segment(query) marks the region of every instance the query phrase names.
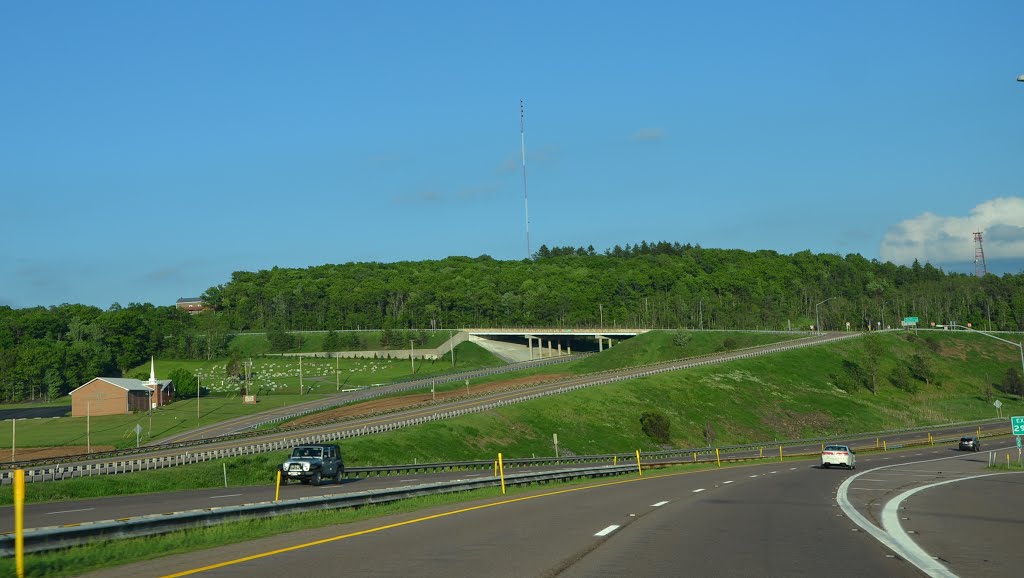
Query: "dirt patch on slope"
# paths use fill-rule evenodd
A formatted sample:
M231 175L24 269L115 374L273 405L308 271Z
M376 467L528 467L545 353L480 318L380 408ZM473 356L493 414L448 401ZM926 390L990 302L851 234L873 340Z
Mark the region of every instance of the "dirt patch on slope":
M25 461L32 461L71 456L85 455L87 452L87 446L62 446L58 447L41 447L15 448L14 458L12 461L20 462ZM93 453L113 451L116 447L103 445L104 446L92 445L91 449ZM9 454L3 456L7 458Z
M347 418L379 414L467 397L466 390L461 388L447 391L439 391L434 394L427 392L372 400L345 406L312 415L299 418L288 423L289 426L301 426L336 421ZM542 382L573 376L567 372L560 374L548 374L494 382L475 386L471 386L469 396L472 396L522 388Z

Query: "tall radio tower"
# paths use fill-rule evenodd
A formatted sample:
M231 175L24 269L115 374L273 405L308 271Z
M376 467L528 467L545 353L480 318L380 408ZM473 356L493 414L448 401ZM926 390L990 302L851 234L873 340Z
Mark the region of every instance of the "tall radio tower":
M520 98L520 105L521 121L520 125L521 131L521 147L522 157L523 179L523 185L526 232L527 260L531 258L531 253L529 229L528 196L527 197L526 174L525 139L524 124L524 113L523 100Z
M987 269L982 242L982 232L974 232L973 235L975 243L975 273L976 277L981 277L987 274Z

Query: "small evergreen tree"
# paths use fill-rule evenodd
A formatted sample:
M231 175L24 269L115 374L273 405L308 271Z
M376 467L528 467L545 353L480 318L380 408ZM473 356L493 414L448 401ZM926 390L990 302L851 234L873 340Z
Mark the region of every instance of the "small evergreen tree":
M325 337L322 345L322 349L327 352L339 351L340 342L339 335L333 330L329 330Z

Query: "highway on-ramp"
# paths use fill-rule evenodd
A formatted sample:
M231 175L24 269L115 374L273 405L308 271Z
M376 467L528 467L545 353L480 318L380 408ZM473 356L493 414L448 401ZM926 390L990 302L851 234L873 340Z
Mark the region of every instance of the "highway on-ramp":
M1021 475L971 477L988 473L982 454L956 453L945 447L930 448L859 456L857 471L819 468L816 460L726 467L709 471L661 473L652 469L644 474L433 509L350 524L303 531L101 571L95 576L282 576L317 572L364 576L682 576L821 576L921 576L923 571L854 522L836 499L844 484L859 515L870 521L892 500L901 500L913 511L911 535L931 536L920 541L921 548L942 547L939 558L958 561L950 576L1001 576L1006 569L1024 567L1024 551L1018 548L977 549L977 545L995 541L1010 528L1020 536L1021 518L1001 510L994 504L1018 504L1011 496L1019 493ZM944 506L948 491L975 489L980 480L1004 478L960 505ZM969 540L955 539L961 527L972 533ZM937 475L950 483L933 487ZM907 490L925 488L907 499Z

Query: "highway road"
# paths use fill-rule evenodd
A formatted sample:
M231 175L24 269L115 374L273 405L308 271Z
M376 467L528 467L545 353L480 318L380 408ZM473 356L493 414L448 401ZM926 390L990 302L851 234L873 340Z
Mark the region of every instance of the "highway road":
M97 572L94 576L275 576L305 574L312 569L363 576L655 576L678 575L715 576L765 575L918 576L924 574L905 554L883 545L876 533L902 547L922 547L933 567L925 568L932 576L1011 576L1024 564L1024 551L1011 543L1022 534L1021 495L1024 473L988 475L986 453L963 453L937 446L859 456L857 471L822 469L813 461L734 466L709 471L661 473L651 469L644 475L597 481L578 487L542 490L505 499L496 498L339 526L304 531ZM986 444L1004 455L1012 438ZM887 508L896 512L896 528L886 524ZM873 523L870 530L857 524L856 516Z

